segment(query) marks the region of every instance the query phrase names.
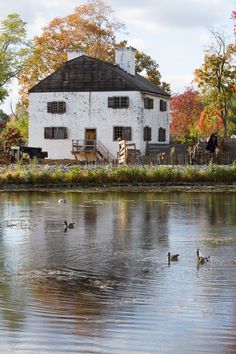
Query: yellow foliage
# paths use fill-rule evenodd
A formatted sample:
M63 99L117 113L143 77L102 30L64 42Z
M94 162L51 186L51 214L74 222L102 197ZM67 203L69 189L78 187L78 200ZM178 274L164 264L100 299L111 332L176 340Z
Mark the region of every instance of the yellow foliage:
M66 52L67 49L80 49L87 55L109 62L113 62L114 58L114 49L116 45L116 33L125 28L122 23L115 19L113 11L110 6L106 5L102 0L95 0L75 8L74 13L62 18L55 18L49 24L43 28L43 32L41 36L36 36L33 41L34 43L33 52L26 62L24 67L19 76L20 90L21 99L25 106L28 106L28 90L40 81L59 68L65 62L67 57Z

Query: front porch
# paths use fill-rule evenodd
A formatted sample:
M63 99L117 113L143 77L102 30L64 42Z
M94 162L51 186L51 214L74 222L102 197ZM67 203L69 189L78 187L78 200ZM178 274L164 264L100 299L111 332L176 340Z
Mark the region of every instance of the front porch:
M115 163L117 159L111 153L99 140L93 139L78 140L80 139L76 140L72 140L72 149L71 153L74 157L76 160L89 162L94 161L101 161L111 163Z

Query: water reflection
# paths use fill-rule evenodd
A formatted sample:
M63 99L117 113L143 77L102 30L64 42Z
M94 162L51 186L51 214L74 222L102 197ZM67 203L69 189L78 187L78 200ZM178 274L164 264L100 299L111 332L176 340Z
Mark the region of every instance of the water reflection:
M3 339L2 350L6 353L18 352L26 353L47 352L58 353L161 353L200 353L204 352L213 353L234 352L236 346L235 295L236 277L236 261L235 194L203 193L57 193L5 193L0 194L0 321L0 332ZM196 248L201 248L203 253L211 255L211 262L197 268L196 257ZM167 251L180 254L179 261L167 265ZM75 227L64 232L64 220L75 222ZM66 198L67 203L57 203L59 198Z

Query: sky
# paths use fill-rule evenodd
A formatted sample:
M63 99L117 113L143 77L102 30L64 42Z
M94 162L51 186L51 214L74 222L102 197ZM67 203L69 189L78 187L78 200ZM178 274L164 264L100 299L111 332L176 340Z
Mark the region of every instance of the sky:
M192 84L194 70L202 65L204 57L204 52L211 43L210 30L215 29L224 31L227 41L233 42L233 21L231 17L232 10L236 10L236 0L120 0L104 0L113 9L117 18L126 25L127 32L120 39L128 39L128 44L150 55L159 65L159 70L162 76L162 80L170 83L172 93L180 93ZM84 0L5 0L0 0L0 21L6 18L9 13L18 13L27 24L28 38L42 34L42 28L49 23L51 19L68 15L73 12L75 7L85 3ZM7 113L11 113L10 105L14 107L18 98L17 94L18 88L16 83L12 83L9 87L9 96L0 107Z

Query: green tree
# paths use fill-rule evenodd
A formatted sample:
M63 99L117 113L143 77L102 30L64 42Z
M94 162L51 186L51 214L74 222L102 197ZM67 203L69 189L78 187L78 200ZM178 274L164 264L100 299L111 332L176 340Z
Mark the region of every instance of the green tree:
M16 115L17 119L15 121L15 126L16 128L19 132L22 137L23 141L27 142L28 140L28 132L29 118L29 114L27 110L23 105L21 102L18 102L16 106Z
M0 31L0 101L1 103L8 94L7 85L13 78L17 77L24 64L29 48L29 44L26 40L26 35L25 22L23 22L18 14L9 14L6 19L2 21Z
M20 101L16 105L16 111L11 114L9 119L2 130L0 136L0 140L4 145L9 147L12 146L17 145L23 142L27 142L28 140L28 125L29 119L27 110L24 107Z
M8 113L7 115L1 108L0 111L0 120L5 123L7 122L9 115L8 117Z
M236 70L233 64L235 53L235 45L231 44L227 44L224 35L217 31L212 31L213 42L206 52L203 65L195 71L195 81L197 82L203 96L205 108L208 112L208 118L211 107L215 115L216 108L218 110L218 114L221 118L223 123L223 133L225 137L227 134L227 124L230 119L230 113L232 110L232 102L235 91Z

